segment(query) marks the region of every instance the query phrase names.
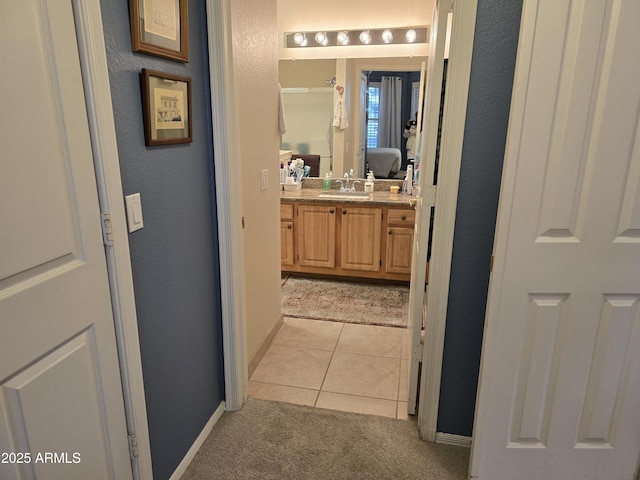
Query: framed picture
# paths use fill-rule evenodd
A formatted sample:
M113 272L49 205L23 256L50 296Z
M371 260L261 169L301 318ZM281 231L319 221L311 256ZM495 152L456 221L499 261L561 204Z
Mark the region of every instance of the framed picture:
M187 15L188 0L129 0L130 8L130 18L132 42L132 48L134 52L141 52L182 62L188 62L188 26Z
M187 77L165 73L153 70L143 69L141 73L143 113L145 136L145 145L150 146L184 143L192 143L191 98L191 79Z

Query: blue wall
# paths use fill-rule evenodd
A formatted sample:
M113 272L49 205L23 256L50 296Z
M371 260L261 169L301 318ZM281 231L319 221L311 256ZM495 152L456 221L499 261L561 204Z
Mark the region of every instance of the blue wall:
M161 480L169 478L223 398L222 342L217 230L212 162L213 152L208 84L205 0L189 0L189 63L185 64L131 52L128 1L101 0L101 4L124 195L141 192L145 228L129 235L151 444L154 478ZM159 147L145 147L144 141L139 73L143 67L192 77L193 143Z
M450 285L438 422L438 431L471 437L472 431L489 277L490 258L492 251L513 80L522 4L522 0L479 0L461 168Z

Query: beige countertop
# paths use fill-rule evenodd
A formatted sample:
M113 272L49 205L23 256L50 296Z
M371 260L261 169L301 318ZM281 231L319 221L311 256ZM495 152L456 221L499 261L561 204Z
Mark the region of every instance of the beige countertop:
M377 191L367 194L361 191L355 193L356 195L341 192L335 189L325 191L321 189L311 188L303 188L296 191L281 191L281 201L302 202L316 203L351 204L382 205L415 208L417 197L400 193L394 194L387 191Z

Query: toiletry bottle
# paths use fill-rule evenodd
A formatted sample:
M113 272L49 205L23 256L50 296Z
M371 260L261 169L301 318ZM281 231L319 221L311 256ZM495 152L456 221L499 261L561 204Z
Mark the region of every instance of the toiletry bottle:
M328 191L331 189L331 178L329 173L326 173L325 177L323 181L323 190Z
M365 183L364 186L364 191L368 193L370 193L374 191L374 177L373 172L369 172Z
M413 165L408 165L406 173L405 180L403 183L403 193L410 195L414 194L413 193Z

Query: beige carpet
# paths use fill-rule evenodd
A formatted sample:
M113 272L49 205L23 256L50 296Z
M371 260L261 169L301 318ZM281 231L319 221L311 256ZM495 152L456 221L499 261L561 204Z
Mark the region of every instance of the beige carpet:
M224 413L188 468L181 480L209 480L213 479L238 480L251 479L272 480L462 480L467 478L470 449L462 447L421 442L414 422L410 421L348 413L249 398L241 411Z
M403 327L407 326L409 295L409 287L394 285L384 285L313 279L294 277L287 277L282 287L282 315L292 317L316 319L350 323Z

